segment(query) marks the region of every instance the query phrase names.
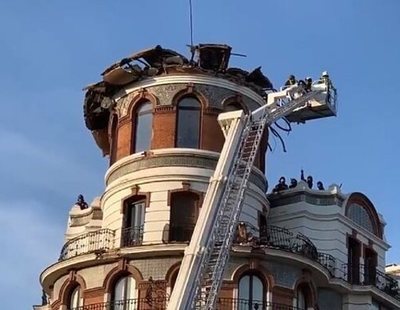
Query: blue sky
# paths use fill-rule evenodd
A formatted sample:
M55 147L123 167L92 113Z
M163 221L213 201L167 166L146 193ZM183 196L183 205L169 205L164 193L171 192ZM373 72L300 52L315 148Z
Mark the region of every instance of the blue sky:
M1 0L0 5L0 93L2 112L0 116L0 181L1 265L0 299L4 309L26 309L40 301L39 274L46 265L56 260L62 246L68 211L80 192L90 201L102 192L107 160L102 157L84 126L82 108L84 86L100 79L99 75L106 66L131 53L158 44L187 54L186 44L190 43L187 0L117 1ZM250 70L262 64L264 72L278 87L291 72L300 77L317 76L325 69L329 71L339 91L339 117L293 126L293 132L285 138L288 153L283 153L278 143L268 157L268 179L273 185L280 176L298 176L301 168L326 184L342 183L344 192L361 191L369 197L387 221L386 236L393 247L388 254L387 262L400 262L400 242L398 224L400 217L399 197L400 175L399 163L400 147L398 136L400 49L399 37L400 23L400 2L396 0L375 1L371 0L302 1L276 0L265 1L213 0L194 0L194 43L225 43L233 46L234 52L246 54L246 58L233 57L231 64Z

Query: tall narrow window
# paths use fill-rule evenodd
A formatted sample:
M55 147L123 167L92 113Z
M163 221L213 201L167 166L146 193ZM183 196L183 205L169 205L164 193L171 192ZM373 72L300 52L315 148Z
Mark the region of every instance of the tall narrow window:
M264 309L263 306L265 303L264 295L265 297L265 288L263 283L261 279L256 275L252 274L248 274L241 277L239 281L239 296L240 304L239 309L241 310Z
M303 287L300 287L297 291L297 308L300 310L307 310L308 305L305 291Z
M135 279L131 276L125 276L117 281L114 287L112 296L113 310L134 310L138 309L138 303L136 289L136 283Z
M190 241L197 219L198 215L199 203L199 197L197 194L190 192L177 192L171 194L171 200L170 223L170 233L169 237L170 241L175 242L185 242Z
M118 144L117 146L118 138L118 130L117 128L118 124L118 120L117 115L113 115L111 127L111 135L110 154L110 164L114 163L116 160L117 152Z
M176 143L176 147L187 148L199 148L200 136L200 120L201 106L199 102L196 98L192 97L185 97L179 101L177 106L178 110L177 124Z
M371 285L375 285L376 283L376 276L377 258L377 254L371 249L367 248L365 249L364 266L364 284Z
M348 241L348 279L349 283L354 284L359 284L360 280L360 263L361 249L360 242L359 242L355 239L349 236Z
M122 232L122 246L133 246L142 244L143 235L143 231L145 211L145 196L137 196L135 200L129 201L126 203L124 215L124 228Z
M134 138L135 146L134 151L135 153L144 151L149 150L151 146L152 132L152 121L153 117L152 112L152 104L148 101L147 101L140 104L140 105L136 111L136 116L135 120L136 124L135 133L135 140Z
M78 308L79 307L83 306L83 300L81 296L81 291L80 286L77 286L71 293L69 300L68 309L71 310L77 310Z

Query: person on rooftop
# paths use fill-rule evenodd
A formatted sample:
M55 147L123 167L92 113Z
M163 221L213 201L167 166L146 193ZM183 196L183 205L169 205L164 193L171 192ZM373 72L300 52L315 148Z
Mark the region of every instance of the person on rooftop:
M291 178L289 188L291 189L296 187L298 183L296 179L295 178Z
M291 86L296 84L297 82L294 75L291 75L287 78L289 79L285 82L284 86Z
M319 182L318 180L317 185L318 190L325 190L324 187L323 183L320 181Z
M273 192L278 192L283 190L287 190L288 188L288 184L287 186L286 181L285 177L281 176L278 183L273 190Z
M310 77L306 77L305 80L305 89L308 93L309 92L311 91L312 83L312 78Z
M311 190L313 186L313 178L312 176L308 176L306 181L308 185L308 186Z

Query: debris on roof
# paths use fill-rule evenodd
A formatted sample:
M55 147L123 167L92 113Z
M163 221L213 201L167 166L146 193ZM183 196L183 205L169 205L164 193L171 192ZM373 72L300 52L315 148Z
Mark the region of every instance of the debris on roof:
M112 97L121 89L126 85L148 78L159 75L163 75L173 72L196 74L207 74L216 77L229 80L233 82L250 88L262 96L264 95L265 90L273 88L272 84L268 78L261 72L261 66L250 72L237 68L229 68L229 62L231 55L234 55L230 46L223 44L200 44L191 48L192 56L190 61L184 56L172 50L163 48L159 45L133 54L115 63L106 69L102 74L102 81L88 86L84 89L86 91L84 105L84 113L85 123L88 129L90 129L98 142L104 146L103 136L107 127L111 109L114 103Z

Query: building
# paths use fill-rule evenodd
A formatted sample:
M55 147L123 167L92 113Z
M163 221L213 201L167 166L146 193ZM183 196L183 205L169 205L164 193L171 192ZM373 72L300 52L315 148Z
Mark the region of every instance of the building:
M398 281L400 287L400 265L396 264L390 264L386 266L385 271L387 274L391 276Z
M64 244L59 260L42 272L40 280L45 293L42 306L33 306L37 310L100 310L165 309L178 274L181 260L194 228L211 177L225 139L216 119L221 112L242 109L246 114L264 104L265 91L274 87L258 68L251 72L229 67L230 46L209 44L197 46L190 60L174 51L157 47L132 55L104 70L102 81L87 88L84 109L86 124L103 154L110 156L110 166L105 175L106 186L103 194L88 205L81 197L70 211ZM336 185L324 190L315 190L301 180L295 187L276 191L267 196L267 181L265 177L265 155L269 132L265 132L251 176L234 244L217 305L218 309L272 309L276 310L305 309L400 309L400 299L395 281L384 274L385 254L389 246L384 240L384 223L367 197L360 193L344 194ZM292 121L302 121L332 115L335 107L329 106L291 114Z

